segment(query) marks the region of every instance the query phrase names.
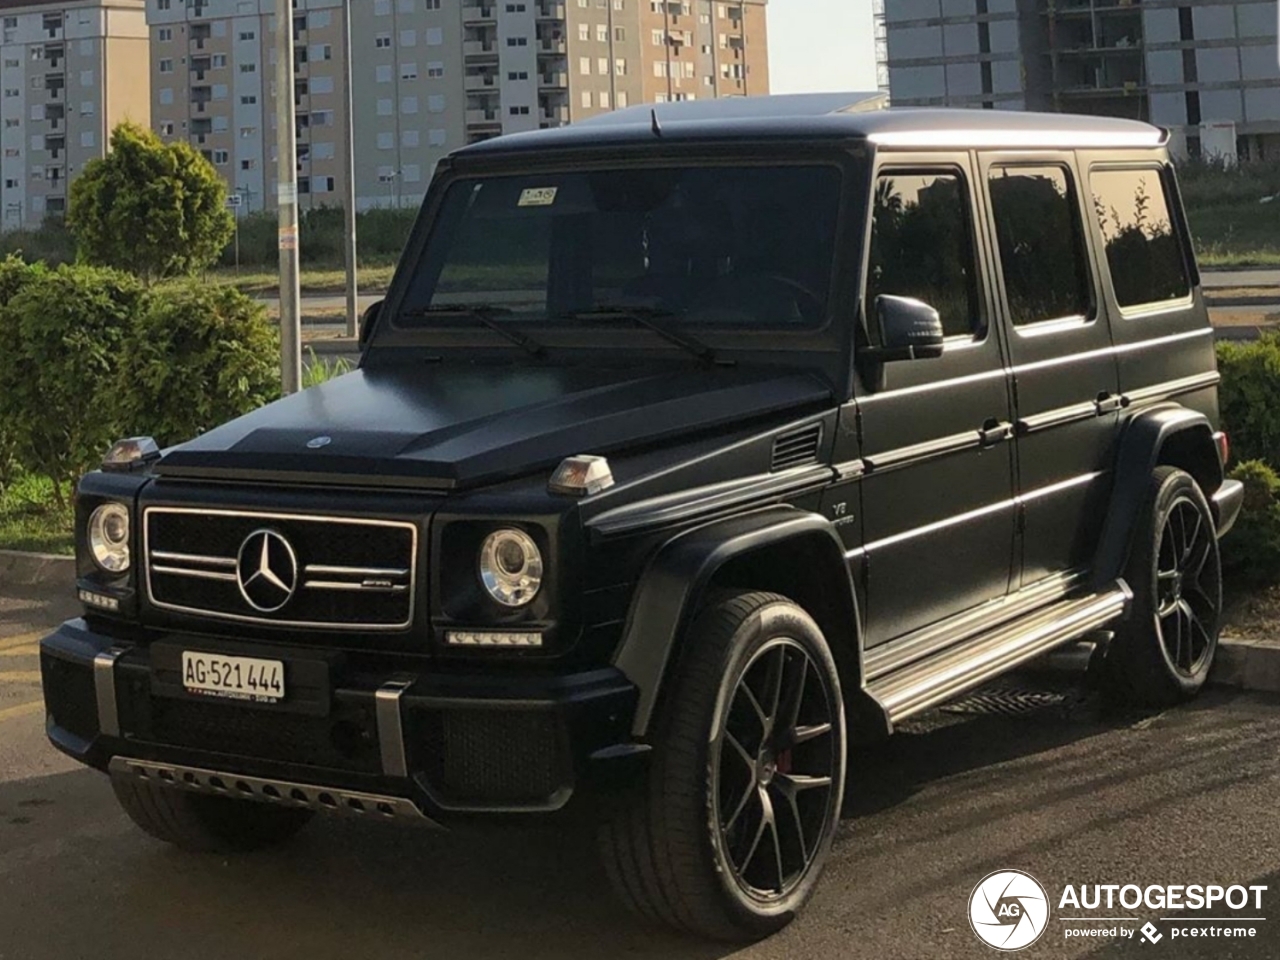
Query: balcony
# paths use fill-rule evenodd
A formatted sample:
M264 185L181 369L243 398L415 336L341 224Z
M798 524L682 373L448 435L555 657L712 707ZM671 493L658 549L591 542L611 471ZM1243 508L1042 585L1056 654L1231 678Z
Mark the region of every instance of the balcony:
M497 8L493 2L485 3L464 3L462 7L462 15L464 24L469 25L496 23L497 17Z
M499 113L496 109L468 109L466 112L466 123L470 126L483 126L492 125L501 126L501 119Z
M496 40L465 40L463 46L464 57L472 57L495 58L499 55Z
M544 37L539 39L538 50L540 55L565 55L567 52L567 42L564 38L548 37Z
M564 3L551 0L540 0L536 9L536 15L537 19L566 20L566 8Z
M469 73L465 76L464 89L470 92L480 92L497 89L498 75L494 73L485 72L483 73Z
M540 76L539 81L539 87L546 89L567 89L569 85L569 78L567 73L563 72L552 72Z
M569 108L566 106L545 107L541 113L542 120L554 124L567 124L569 121Z

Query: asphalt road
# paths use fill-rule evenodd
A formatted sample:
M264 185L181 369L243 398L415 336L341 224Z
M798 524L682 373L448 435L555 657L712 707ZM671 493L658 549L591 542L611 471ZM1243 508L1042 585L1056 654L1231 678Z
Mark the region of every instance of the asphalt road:
M973 886L992 870L1015 867L1037 876L1055 900L1065 883L1243 883L1269 886L1253 940L1173 940L1168 914L1140 908L1128 929L1157 918L1161 943L1066 940L1057 908L1045 936L1022 957L1275 958L1280 947L1280 700L1214 690L1193 705L1160 714L1106 720L1080 686L1078 674L1025 675L1021 694L931 714L882 745L855 753L848 809L826 877L808 913L779 936L737 952L653 931L632 920L609 896L586 829L446 833L343 820L317 820L286 850L233 858L185 855L145 838L117 811L106 779L59 758L44 742L31 633L63 615L66 604L14 597L0 602L0 959L253 958L425 958L593 960L597 958L896 958L924 960L996 956L969 930L966 905ZM1010 715L983 711L1024 708L1029 700L1044 706Z

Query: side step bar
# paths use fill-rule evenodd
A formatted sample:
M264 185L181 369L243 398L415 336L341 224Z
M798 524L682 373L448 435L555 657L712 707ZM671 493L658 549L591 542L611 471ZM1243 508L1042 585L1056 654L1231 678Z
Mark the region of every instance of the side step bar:
M1123 580L1117 580L1109 589L1057 603L1036 613L970 639L927 659L912 663L867 685L866 690L880 705L890 726L980 685L1009 670L1054 648L1100 628L1125 615L1133 594Z

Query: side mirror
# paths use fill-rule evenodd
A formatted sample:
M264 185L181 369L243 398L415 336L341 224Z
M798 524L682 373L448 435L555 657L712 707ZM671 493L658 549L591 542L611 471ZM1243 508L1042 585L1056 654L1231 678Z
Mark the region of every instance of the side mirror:
M945 334L938 311L927 303L911 298L887 295L876 297L875 312L880 331L881 345L862 349L862 354L866 359L881 363L900 360L935 358L942 356Z
M381 311L384 301L378 300L368 306L360 318L358 336L358 347L362 351L367 347L378 317Z

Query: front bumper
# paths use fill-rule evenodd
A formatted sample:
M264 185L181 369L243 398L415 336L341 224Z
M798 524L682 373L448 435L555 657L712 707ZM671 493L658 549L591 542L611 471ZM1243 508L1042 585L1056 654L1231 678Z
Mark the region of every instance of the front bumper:
M631 742L629 730L637 692L621 673L611 668L558 677L462 676L433 672L422 661L406 662L398 672L334 669L327 710L301 712L175 695L153 677L151 645L128 644L96 632L82 620L71 620L40 643L48 738L63 753L115 776L140 776L164 785L298 805L400 817L416 814L436 822L483 814L555 811L577 794L633 777L648 748ZM168 637L165 642L188 643L199 649L243 653L241 646L205 637Z

